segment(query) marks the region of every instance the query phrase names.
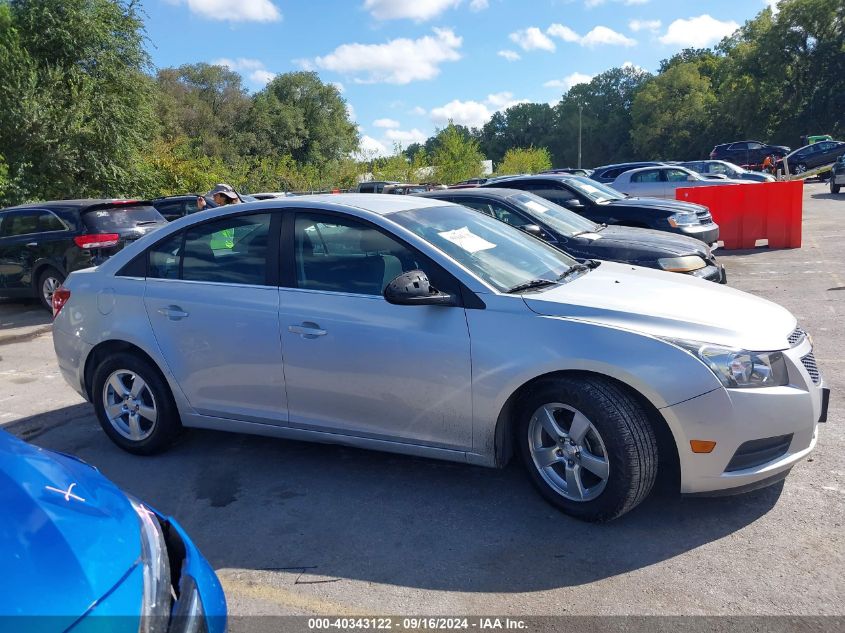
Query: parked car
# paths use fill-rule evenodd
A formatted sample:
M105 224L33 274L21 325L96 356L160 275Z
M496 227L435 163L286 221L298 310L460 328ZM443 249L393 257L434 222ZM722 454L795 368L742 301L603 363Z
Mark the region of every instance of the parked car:
M764 486L782 478L814 448L817 422L825 419L828 392L814 362L812 342L787 310L766 300L699 279L610 262L579 263L545 242L466 207L420 197L351 195L312 196L215 209L180 220L139 241L98 267L73 273L56 295L53 339L61 373L75 390L92 402L103 430L120 448L143 455L164 449L182 427L200 427L342 444L501 468L518 450L533 482L546 499L573 516L598 522L620 516L640 503L653 487L661 458L678 464L683 493L729 493ZM214 248L220 233L241 237Z
M807 171L833 163L845 152L845 141L822 141L798 149L776 162L775 172L781 175L785 173L784 161L788 166L790 174L802 174Z
M0 585L0 617L11 625L8 630L36 631L99 630L224 633L226 626L226 601L216 574L174 518L163 515L136 498L127 495L94 468L75 457L38 448L0 430L0 499L4 514L0 543L4 559Z
M478 178L472 178L461 181L454 184L447 188L467 188L476 187L480 185L485 183L489 178L480 177Z
M635 162L607 165L595 168L589 177L594 180L606 184L611 183L621 174L627 171L644 167L664 165L666 163L651 161L639 162Z
M384 187L388 185L399 184L395 181L368 181L359 183L356 190L357 193L383 193Z
M160 197L152 200L151 203L168 222L196 212L200 210L197 201L201 194L186 194L184 195ZM207 200L206 202L209 207L217 206L212 201L209 205Z
M680 201L643 198L631 198L612 188L587 178L576 176L546 176L539 175L498 180L496 185L485 184L482 188L493 186L528 191L585 217L596 223L654 229L693 237L709 245L719 240L719 226L715 224L707 207Z
M250 196L256 200L268 200L277 199L294 196L295 194L288 192L259 192L261 193L256 193Z
M701 175L708 179L716 177L735 180L743 180L755 182L774 182L776 179L770 174L752 171L742 168L730 162L719 160L704 160L700 161L679 162L678 165L684 167Z
M0 210L0 296L13 297L35 297L40 299L45 308L51 309L52 294L71 271L98 265L136 239L168 223L150 203L131 200L104 200L90 199L34 203Z
M694 171L678 166L662 166L658 167L643 168L626 172L621 175L612 183L611 187L630 196L644 196L656 198L675 199L675 190L684 187L715 186L742 184L749 184L741 180L705 178Z
M498 188L482 188L474 190L443 191L415 194L421 197L437 199L467 206L531 234L561 249L578 260L595 259L631 264L686 274L725 284L726 278L723 266L718 264L710 248L698 239L642 228L597 224L567 209L531 193L519 190Z
M710 154L710 160L722 160L733 163L746 168L760 168L767 156L781 157L789 153L792 149L786 146L772 145L756 141L740 141L731 143L716 145Z
M386 185L381 193L387 194L400 195L406 195L428 191L446 189L447 187L443 185L427 184L398 183Z
M845 154L844 154L838 158L836 163L833 165L829 182L831 194L839 194L842 186L845 186Z

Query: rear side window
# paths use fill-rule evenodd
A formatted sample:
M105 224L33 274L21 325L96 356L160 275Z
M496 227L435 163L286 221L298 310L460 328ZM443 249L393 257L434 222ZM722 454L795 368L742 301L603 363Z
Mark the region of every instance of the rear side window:
M624 168L617 168L608 170L602 173L600 177L605 178L612 178L614 179L629 169L629 166Z
M375 191L375 185L369 184L365 185L360 185L359 190L360 193L374 193Z
M245 216L228 217L214 222L205 223L177 234L151 248L149 252L148 277L152 278L251 285L267 285L267 262L271 216L267 214L254 214Z
M66 231L68 227L53 213L49 211L44 211L39 217L39 228L40 232Z
M650 170L648 171L642 172L631 175L631 181L634 182L647 183L660 182L660 170Z
M119 232L123 230L166 223L164 217L153 207L149 205L116 205L118 206L95 207L82 213L83 222L87 230L94 232Z

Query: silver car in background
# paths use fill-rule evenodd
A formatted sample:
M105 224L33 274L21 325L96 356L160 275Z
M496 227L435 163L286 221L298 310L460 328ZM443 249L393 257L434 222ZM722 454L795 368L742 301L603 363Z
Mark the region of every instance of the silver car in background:
M686 276L607 262L578 263L555 248L504 223L456 204L414 197L348 194L299 198L230 206L183 218L132 244L98 268L75 272L55 295L54 343L61 372L73 388L93 403L105 433L124 450L145 455L164 449L182 427L197 427L341 444L502 468L518 452L542 496L568 514L591 521L611 520L630 510L647 496L663 466L679 467L681 493L712 493L744 491L780 480L815 446L817 423L825 418L827 392L813 360L812 342L786 309L739 291Z
M714 179L706 178L692 170L679 166L656 166L636 169L624 172L617 177L610 186L615 189L633 197L648 197L670 199L676 199L675 190L681 187L718 186L723 185L750 184L746 181L734 179Z

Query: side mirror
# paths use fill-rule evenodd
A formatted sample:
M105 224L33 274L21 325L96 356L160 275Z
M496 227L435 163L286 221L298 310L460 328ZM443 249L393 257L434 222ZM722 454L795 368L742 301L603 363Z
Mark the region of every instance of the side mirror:
M579 199L575 198L571 198L563 202L563 206L571 210L578 210L584 208L584 204Z
M539 225L533 224L530 224L519 227L524 231L536 237L541 238L545 238L545 233Z
M391 281L384 290L383 294L386 301L391 304L398 305L430 305L451 306L456 305L456 301L451 295L439 291L432 287L426 274L421 270L414 270L402 274Z

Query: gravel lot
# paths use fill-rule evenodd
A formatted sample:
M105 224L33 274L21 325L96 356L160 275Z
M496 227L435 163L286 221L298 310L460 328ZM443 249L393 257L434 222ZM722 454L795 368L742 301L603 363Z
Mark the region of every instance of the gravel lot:
M722 253L730 284L787 306L814 337L818 362L833 393L828 424L821 426L817 450L783 484L743 496L715 499L684 499L660 490L635 511L610 525L589 525L567 518L540 500L517 465L499 471L337 447L202 431L188 433L170 452L151 458L134 457L118 450L101 431L90 408L62 380L55 365L48 319L34 303L0 301L0 424L42 446L79 455L125 489L179 519L218 572L226 590L231 614L419 615L423 614L598 615L620 614L845 615L845 405L845 196L831 197L825 185L813 183L807 184L803 249Z

